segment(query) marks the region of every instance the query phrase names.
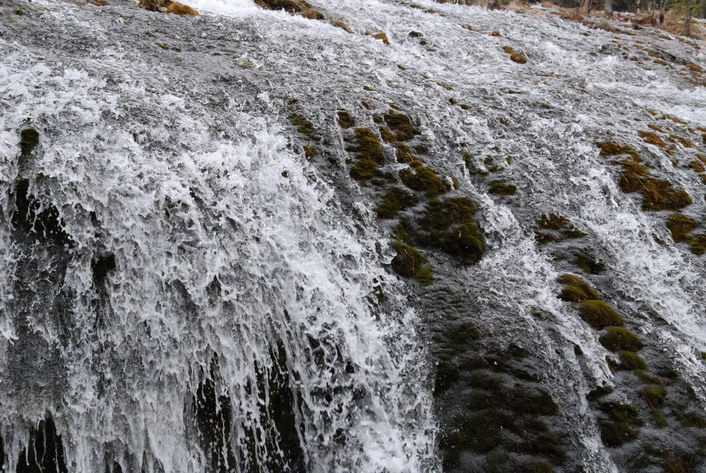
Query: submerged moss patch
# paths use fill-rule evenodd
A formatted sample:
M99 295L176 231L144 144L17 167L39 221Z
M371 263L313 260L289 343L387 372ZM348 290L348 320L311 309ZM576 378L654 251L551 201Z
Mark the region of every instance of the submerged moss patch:
M473 219L476 208L473 202L467 198L460 197L443 200L434 199L427 203L424 214L417 222L422 233L420 238L424 244L440 249L448 254L461 257L473 262L481 258L486 249L485 241Z
M625 323L622 318L615 309L603 301L597 300L586 300L579 303L579 316L594 329L599 330L609 326L621 326Z
M421 165L413 169L405 169L400 172L400 178L405 185L411 189L424 192L430 197L435 197L450 190L449 186L443 181L433 169Z
M416 249L399 241L397 241L392 244L393 249L396 251L396 255L393 259L391 265L393 270L403 277L413 277L423 284L428 283L432 281L432 271L431 267L427 265L427 259Z
M494 181L489 184L489 191L494 194L507 196L508 195L513 195L517 192L517 188L514 184L509 184L503 181Z
M634 406L618 402L607 402L601 404L599 408L608 418L600 422L601 434L601 438L604 444L609 447L618 447L637 438L638 433L638 429L643 423L638 411Z
M618 353L621 362L619 366L620 369L629 370L631 371L636 370L645 370L647 367L645 362L638 354L631 351L621 350Z
M541 245L549 243L557 243L569 239L577 239L586 236L585 233L575 228L567 217L555 214L542 214L533 229L537 243Z
M355 124L355 120L351 114L346 110L338 110L337 112L338 122L341 128L347 129L353 127Z
M375 210L379 218L388 219L395 218L400 210L416 205L418 201L417 197L412 193L399 187L394 186L388 189L382 199L382 203L377 206Z
M568 274L560 276L557 281L564 285L564 286L560 295L560 299L571 302L579 302L589 300L600 300L601 298L597 291L596 291L587 283L582 279L573 275Z
M358 180L366 180L375 176L377 169L384 161L384 155L381 143L373 130L368 128L357 128L355 131L355 145L353 149L355 151L357 160L350 172L351 176Z
M387 125L399 141L408 141L414 138L419 132L414 126L410 118L405 114L390 110L383 117Z
M674 188L670 182L653 177L647 168L635 160L624 161L619 164L624 168L619 177L618 185L623 192L630 193L638 193L642 195L642 209L655 211L664 210L678 210L692 203L692 200L686 191Z
M607 332L600 337L600 341L603 346L609 350L615 352L623 350L636 352L641 349L644 343L631 331L623 327L610 326L605 329Z

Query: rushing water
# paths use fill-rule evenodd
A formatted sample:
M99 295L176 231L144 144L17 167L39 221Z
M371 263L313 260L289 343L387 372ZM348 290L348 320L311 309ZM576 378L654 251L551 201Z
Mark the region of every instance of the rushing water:
M483 320L501 343L535 346L576 457L571 464L599 473L619 470L602 441L584 395L595 385L614 382L597 337L557 295L556 277L567 270L561 259L537 245L531 229L539 214L562 213L584 232L611 277L597 280L620 310L641 323L640 335L661 346L671 366L687 380L701 412L706 404L701 351L706 350L704 259L673 243L663 223L616 187L613 169L592 142L613 137L645 149L635 132L650 118L645 108L691 120L689 127L671 124L693 137L706 122L705 87L691 85L682 66L646 68L622 57L615 34L560 20L539 7L525 15L419 1L423 9L392 1L330 1L320 5L328 19L345 21L354 34L324 22L259 9L250 0L198 0L190 3L203 13L198 19L150 13L120 2L105 8L45 0L3 5L0 46L0 432L6 472L44 462L46 471L94 472L433 472L441 469L436 412L432 397L434 361L430 359L428 330L444 322L418 308L444 304L433 292L449 287L463 294L468 304L458 315ZM478 265L467 267L443 260L433 289L420 291L391 272L390 229L375 220L372 198L349 177L345 137L334 121L337 108L349 109L361 123L393 101L419 124L438 172L458 177L459 193L474 197L490 250ZM693 197L690 215L704 219L704 185L692 170L674 167L665 153L647 147L654 166ZM522 201L493 196L463 165L462 149L472 153L481 169L495 159L503 177L517 183ZM620 37L634 55L644 43L703 65L705 53L662 34L646 33L640 38ZM289 120L297 112L315 122L321 157L309 160ZM501 46L509 45L528 54L528 65L511 62ZM390 45L362 33L386 31ZM676 149L686 160L700 149ZM25 133L37 129L37 145ZM416 305L415 291L428 301ZM541 311L552 323L536 321Z

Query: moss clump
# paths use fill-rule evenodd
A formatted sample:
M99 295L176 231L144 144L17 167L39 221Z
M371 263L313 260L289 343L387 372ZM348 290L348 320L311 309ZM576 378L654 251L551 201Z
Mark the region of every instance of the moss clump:
M392 247L396 252L396 256L392 259L391 267L395 272L404 277L413 277L423 284L426 284L432 281L432 270L430 266L426 265L427 259L416 249L399 241L392 243Z
M648 385L643 389L642 394L643 397L650 407L657 407L662 405L667 394L666 388L662 385Z
M387 219L395 218L400 210L416 205L418 201L417 197L412 193L404 189L395 186L388 189L382 199L382 203L376 207L375 211L380 218Z
M666 224L672 235L673 240L676 242L689 242L692 238L689 233L696 228L698 225L696 221L680 213L676 213L669 216Z
M417 222L422 231L421 240L424 244L437 248L453 256L459 256L470 262L474 262L480 259L486 250L485 241L473 220L473 216L476 210L474 203L468 198L451 198L444 200L434 199L427 203L424 214Z
M303 0L255 0L255 3L260 7L271 10L284 10L290 13L301 13L311 8L311 5L307 2Z
M29 157L34 149L38 143L39 139L39 134L36 129L32 128L27 128L20 131L20 142L21 156L25 158Z
M578 307L580 317L594 329L599 330L611 326L621 326L625 323L622 318L615 309L603 301L597 300L586 300L579 303Z
M557 459L561 459L565 456L566 452L559 437L553 433L549 432L542 432L531 438L522 442L518 446L518 450L524 453L544 456Z
M412 152L412 151L408 146L400 142L394 143L396 154L396 158L397 162L402 163L411 163L420 159Z
M632 351L635 352L642 348L643 344L641 340L631 331L623 327L611 326L606 327L606 333L601 336L600 339L601 344L609 350L615 352L622 350Z
M644 131L640 130L642 131L638 131L638 134L646 143L656 145L660 147L665 147L666 145L664 141L657 134L653 132Z
M357 128L355 131L355 145L353 149L356 154L357 161L352 168L350 172L352 177L358 180L366 180L375 176L378 166L384 163L384 155L382 146L374 131L368 128Z
M596 143L600 150L600 156L607 157L622 155L629 155L633 159L638 161L642 159L635 149L628 145L621 145L615 142L598 142Z
M678 210L692 203L691 199L686 191L674 189L670 182L653 177L646 167L635 160L620 162L623 169L619 176L618 185L623 192L630 193L638 193L642 195L642 209L655 211L664 210Z
M542 214L533 229L537 243L541 245L554 242L555 243L561 242L567 239L575 239L583 237L587 235L573 226L568 218L554 214Z
M706 251L706 235L700 234L694 237L691 242L691 250L693 254L699 255L703 255Z
M514 62L520 64L524 64L527 62L527 58L523 53L518 51L515 51L510 54L510 59Z
M314 128L313 124L302 115L300 114L294 114L290 116L290 121L293 125L297 127L297 130L301 133L305 135L312 135L314 132Z
M511 184L501 181L494 181L489 184L489 191L494 194L507 196L508 195L514 195L518 189L515 185Z
M601 433L601 437L604 444L609 447L618 447L637 438L638 432L637 428L643 423L636 408L632 405L616 402L607 402L600 405L599 409L607 416L607 420L600 422Z
M562 292L560 295L560 299L570 302L579 302L589 300L600 300L601 298L597 291L596 291L587 283L582 279L574 275L566 274L557 279L558 282L564 285Z
M346 110L338 110L337 113L338 123L341 128L347 129L353 127L355 124L355 120L351 114Z
M391 110L383 116L385 122L389 128L395 135L398 141L408 141L414 138L419 132L414 126L411 120L407 115Z
M400 171L400 178L405 185L411 189L425 192L428 197L435 197L449 191L449 187L438 175L433 169L420 165L413 170L408 168Z
M605 265L597 261L592 257L585 253L578 253L573 263L585 272L589 274L599 274L603 273L606 269Z
M385 32L378 32L380 33L373 34L372 37L378 40L381 40L384 44L389 46L390 44L389 38Z
M621 362L619 366L620 369L633 371L634 370L646 370L646 364L644 360L637 354L631 351L621 350L618 353Z
M311 145L304 145L303 147L304 153L306 158L311 159L312 159L317 155L317 151L315 147Z

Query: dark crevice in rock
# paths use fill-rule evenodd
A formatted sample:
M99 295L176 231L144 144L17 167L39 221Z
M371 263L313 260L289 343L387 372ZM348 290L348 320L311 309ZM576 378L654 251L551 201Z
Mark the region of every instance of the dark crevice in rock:
M16 473L66 473L68 472L64 457L64 449L61 438L57 433L55 425L51 417L49 417L45 420L41 421L36 429L31 430L28 448L21 453L17 466Z

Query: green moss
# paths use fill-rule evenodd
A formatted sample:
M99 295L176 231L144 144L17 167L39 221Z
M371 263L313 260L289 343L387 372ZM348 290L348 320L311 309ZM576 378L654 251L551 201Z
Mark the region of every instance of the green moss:
M617 352L620 357L621 362L618 368L625 370L642 370L646 369L646 364L644 360L637 354L631 351L621 350Z
M674 189L671 183L665 180L658 179L653 177L647 168L635 160L620 162L623 169L619 176L618 185L623 192L630 193L638 193L642 195L642 205L643 209L652 211L669 210L678 210L692 203L691 199L686 191Z
M647 372L648 371L637 369L639 370L635 370L635 373L640 380L644 384L657 384L657 385L661 384L661 380Z
M609 326L622 326L624 323L622 318L613 307L602 301L598 300L585 300L580 302L578 306L580 317L594 329L599 330Z
M600 156L607 157L622 155L628 155L635 160L640 161L641 159L640 155L635 151L635 149L628 145L621 145L615 142L598 142L596 143L600 150Z
M351 114L346 110L338 110L337 112L338 122L341 128L347 129L353 127L355 124L355 120Z
M652 407L657 407L662 405L667 394L666 388L662 385L648 385L643 388L642 395L646 402Z
M34 149L38 143L39 139L39 134L36 129L32 128L27 128L20 131L20 138L21 156L25 158L29 157Z
M412 151L408 146L400 142L397 142L394 144L396 152L396 158L397 162L402 163L411 163L420 160Z
M384 115L385 122L395 135L399 141L406 141L410 140L419 133L414 126L411 120L407 115L390 110L389 112Z
M689 242L692 238L690 232L699 226L696 221L680 213L675 213L670 215L666 224L672 235L673 240L676 242Z
M604 272L606 268L605 265L597 261L591 256L585 253L578 253L575 258L574 263L577 266L585 272L589 274L600 274Z
M351 176L358 180L366 180L375 176L378 166L384 163L384 155L382 146L374 131L368 128L357 128L355 131L355 145L353 149L356 154L357 161L351 169Z
M387 142L390 143L397 143L398 141L397 137L395 135L389 128L385 127L380 127L380 131L382 139Z
M489 184L489 191L494 194L499 195L514 195L518 189L515 185L506 183L502 181L494 181Z
M692 240L690 244L692 253L699 255L706 253L706 235L702 234L697 234Z
M582 279L576 276L567 274L561 276L556 280L565 286L564 287L560 295L560 299L571 302L579 302L587 300L600 300L601 298L597 291L596 291L587 283Z
M461 257L465 260L473 262L478 260L486 250L485 242L473 219L476 209L474 204L470 199L461 197L443 200L433 199L427 203L424 214L417 222L423 233L420 238L424 244L440 249L448 254Z
M388 188L382 199L382 203L376 207L375 211L380 218L387 219L395 218L400 210L416 205L418 201L417 197L412 193L397 186Z
M614 352L622 350L633 351L638 351L643 345L642 341L631 331L623 327L606 327L606 333L601 336L600 339L601 344L609 350Z
M605 445L609 447L618 447L637 438L638 432L637 428L643 423L636 408L632 405L616 402L607 402L600 405L599 409L607 416L607 420L600 421L601 437Z
M518 445L518 450L524 453L557 459L562 459L566 453L559 437L551 432L544 432L529 438Z
M310 159L314 158L317 155L317 151L315 147L311 145L304 145L303 148L305 156Z
M440 443L440 448L444 450L464 450L479 453L486 453L494 449L500 442L502 429L501 420L490 410L473 413L466 413L454 418L447 432L442 432Z
M432 279L432 271L431 267L427 265L427 259L416 249L399 241L392 243L392 248L395 250L396 254L392 261L391 266L395 272L404 277L413 277L423 284L431 283Z
M428 197L435 197L449 191L449 187L438 175L434 170L423 165L415 168L414 171L410 169L405 169L400 172L400 178L404 184L411 189L425 192Z
M546 391L516 387L507 392L505 405L513 410L513 412L535 415L545 415L550 416L558 413L558 407L550 395Z
M305 135L312 135L314 132L314 128L313 124L302 115L300 114L294 114L289 117L292 124L297 127L297 130L301 133Z
M586 396L587 400L591 401L595 401L611 393L615 390L609 386L599 386L590 391Z
M545 244L553 242L560 242L569 239L583 238L586 234L576 229L566 217L554 214L542 214L533 229L538 244Z

